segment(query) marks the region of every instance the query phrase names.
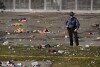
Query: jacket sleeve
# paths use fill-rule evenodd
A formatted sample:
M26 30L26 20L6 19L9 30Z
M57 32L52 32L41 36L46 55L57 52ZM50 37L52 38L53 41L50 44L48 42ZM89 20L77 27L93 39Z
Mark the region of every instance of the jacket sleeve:
M79 21L76 19L76 24L77 28L75 29L79 29L80 25Z
M68 21L68 19L65 20L65 25L67 25Z

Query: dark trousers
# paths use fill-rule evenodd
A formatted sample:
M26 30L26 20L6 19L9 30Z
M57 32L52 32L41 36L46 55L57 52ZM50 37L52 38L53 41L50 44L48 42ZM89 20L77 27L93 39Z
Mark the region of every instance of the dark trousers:
M68 30L70 42L70 46L73 46L73 39L74 37L76 46L80 45L79 44L78 37L78 33L73 31L76 29L67 28Z

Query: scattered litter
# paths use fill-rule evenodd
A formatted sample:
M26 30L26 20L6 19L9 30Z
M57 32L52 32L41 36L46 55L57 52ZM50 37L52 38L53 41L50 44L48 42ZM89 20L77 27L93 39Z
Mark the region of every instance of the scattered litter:
M88 65L90 65L89 62Z
M52 45L48 44L44 46L47 48L51 48L51 46Z
M37 61L33 61L31 64L32 67L40 67L41 66Z
M96 23L91 25L94 27L99 27L100 25L99 23Z
M3 61L1 67L7 67L6 63L3 63Z
M14 67L14 65L10 64L6 65L9 67Z
M41 34L50 33L48 29L46 28L44 29L39 30L37 31Z
M49 67L52 63L53 65L53 62L49 60L46 60L46 67Z
M38 33L38 31L37 30L33 30L33 33Z
M80 50L85 50L85 47L80 47Z
M30 64L26 64L25 62L25 64L18 62L16 64L16 60L14 63L12 59L10 62L10 60L6 62L4 61L5 62L0 62L0 67L41 67L41 64L37 61L33 60L35 61L30 62ZM49 62L48 60L48 64L52 64ZM27 59L27 61L28 61L28 60Z
M10 35L9 31L7 34Z
M68 38L67 34L66 36L65 34L65 38Z
M60 54L64 53L64 51L62 50L58 50L59 55Z
M19 28L14 31L18 33L23 33L25 31L23 30L25 29Z
M87 48L91 46L87 45L85 45L86 48L87 46Z
M31 47L34 47L32 44Z
M100 25L100 24L99 25L98 23L94 25L97 27L99 27Z
M22 67L28 67L26 65L22 65Z
M13 51L13 53L16 53L16 51Z
M38 23L40 23L39 19L37 22Z
M92 35L95 33L90 32L87 34Z
M65 55L69 55L71 53L67 51L64 52Z
M45 45L36 45L35 47L39 49L44 48L51 48L51 45L49 44Z
M46 48L45 45L41 45L41 48Z
M32 41L31 39L30 42Z
M8 45L9 43L9 41L6 41L2 44L4 45Z
M13 23L15 24L11 24L11 26L23 26L23 24L21 23Z
M22 22L26 22L27 21L26 18L20 18L19 21Z
M9 49L11 49L11 46L8 46Z
M77 54L73 53L73 56Z
M91 64L94 64L95 62L96 61L91 61Z
M60 45L57 45L57 47L60 47Z
M95 57L100 57L97 55L95 55Z
M9 60L9 61L6 62L6 63L8 67L14 67L14 63L13 62Z
M100 37L97 37L97 41L98 39L99 41Z
M21 66L22 64L21 63L17 63L17 66Z
M95 26L99 27L100 25L100 24L95 24Z

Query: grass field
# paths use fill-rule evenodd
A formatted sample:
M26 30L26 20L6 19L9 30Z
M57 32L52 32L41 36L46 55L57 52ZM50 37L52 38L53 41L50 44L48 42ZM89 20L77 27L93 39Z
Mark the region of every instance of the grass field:
M25 46L21 45L17 46L8 45L4 46L6 45L0 45L0 60L3 61L9 60L13 60L17 61L18 60L22 61L27 60L33 60L33 59L41 61L44 60L50 60L54 63L49 67L100 67L100 47L98 46L93 46L87 47L83 46L73 47L68 46L60 45L60 47L53 46L50 48L38 48L35 46ZM55 50L50 52L49 51L49 50ZM58 52L61 51L63 52Z

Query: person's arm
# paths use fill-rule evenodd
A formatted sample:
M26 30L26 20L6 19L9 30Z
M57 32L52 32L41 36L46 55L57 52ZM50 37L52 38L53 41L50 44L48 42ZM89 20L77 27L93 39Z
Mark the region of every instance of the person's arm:
M79 29L80 25L79 21L76 19L76 29L73 31L77 31Z
M76 29L78 30L80 26L80 24L78 20L76 18L76 24L77 28Z
M68 18L65 22L66 27L68 27Z

